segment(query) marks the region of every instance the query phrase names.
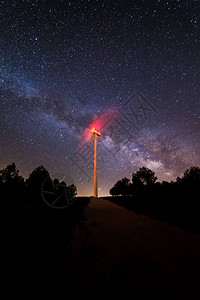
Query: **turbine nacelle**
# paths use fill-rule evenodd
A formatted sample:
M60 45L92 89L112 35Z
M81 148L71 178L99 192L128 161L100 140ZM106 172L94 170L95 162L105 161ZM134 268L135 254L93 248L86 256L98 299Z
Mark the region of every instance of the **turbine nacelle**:
M101 136L101 133L97 131L93 128L91 131L92 134L97 134L95 135Z

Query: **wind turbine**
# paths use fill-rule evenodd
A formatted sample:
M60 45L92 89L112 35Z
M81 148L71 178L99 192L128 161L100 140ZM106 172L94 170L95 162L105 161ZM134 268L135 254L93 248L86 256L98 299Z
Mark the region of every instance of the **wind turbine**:
M98 198L98 189L97 174L97 136L101 136L101 133L97 131L93 128L91 131L92 134L94 134L94 198Z

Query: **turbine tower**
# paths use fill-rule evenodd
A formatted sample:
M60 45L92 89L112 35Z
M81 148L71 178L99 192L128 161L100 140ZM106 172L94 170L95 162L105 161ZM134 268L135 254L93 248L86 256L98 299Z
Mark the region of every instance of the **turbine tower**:
M98 198L98 189L97 174L97 136L100 136L101 135L99 131L98 133L94 128L91 131L93 135L94 133L94 198Z

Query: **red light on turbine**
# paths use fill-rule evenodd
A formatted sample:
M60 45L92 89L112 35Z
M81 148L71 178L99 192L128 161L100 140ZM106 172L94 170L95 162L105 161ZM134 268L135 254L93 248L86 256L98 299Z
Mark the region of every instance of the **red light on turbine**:
M112 108L114 109L110 109L100 116L94 120L90 126L84 130L82 137L81 135L81 139L82 143L84 140L85 142L90 140L93 133L92 131L94 130L98 132L99 131L103 132L105 127L108 122L113 122L120 118L119 112L117 108Z
M98 134L96 135L101 136L101 133L97 131L93 128L91 131L92 134Z

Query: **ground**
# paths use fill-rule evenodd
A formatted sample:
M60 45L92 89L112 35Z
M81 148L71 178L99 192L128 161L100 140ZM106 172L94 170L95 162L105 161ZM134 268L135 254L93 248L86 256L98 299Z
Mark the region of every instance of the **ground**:
M193 233L143 215L135 213L102 198L94 199L78 199L66 210L57 211L49 208L43 211L25 210L19 213L1 214L1 251L2 293L4 299L22 298L27 299L57 299L82 300L117 299L122 300L131 299L142 300L157 299L161 300L170 299L199 299L200 289L200 278L199 274L200 264L200 235Z
M199 288L200 246L200 236L169 225L166 223L155 220L143 215L139 215L115 204L101 198L95 199L93 197L87 207L85 207L81 222L76 227L72 239L63 256L63 263L67 269L67 281L60 291L64 298L74 299L191 299L199 299L200 287Z

